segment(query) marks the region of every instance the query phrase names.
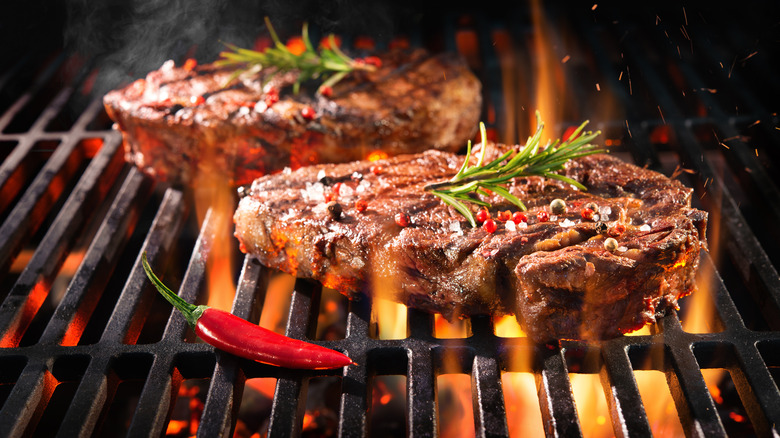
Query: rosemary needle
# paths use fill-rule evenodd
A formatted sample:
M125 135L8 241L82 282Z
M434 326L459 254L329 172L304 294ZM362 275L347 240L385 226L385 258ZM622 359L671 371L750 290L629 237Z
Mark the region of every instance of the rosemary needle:
M293 92L297 94L300 88L300 84L311 79L318 79L323 81L318 90L322 90L326 87L331 87L351 72L355 70L373 71L377 67L369 63L350 58L338 48L333 34L329 34L327 47L323 46L317 51L312 44L308 34L308 23L303 24L301 39L304 45L304 50L300 53L294 53L286 45L282 43L271 24L269 18L265 17L266 24L274 45L261 52L253 50L241 48L231 44L226 44L229 51L220 52L220 59L214 63L219 66L235 66L240 67L228 79L228 84L241 75L251 70L260 70L276 67L266 76L266 80L276 74L296 70L300 72L293 86Z
M525 212L526 208L520 199L510 193L505 186L512 178L535 175L561 180L582 190L586 188L577 181L555 172L563 169L566 163L570 160L601 152L596 145L589 144L600 132L582 132L588 121L584 122L564 141L557 140L545 147L540 147L540 140L544 125L537 110L537 130L522 149L513 155L513 150L508 151L489 163L483 164L488 144L484 123L480 123L480 131L482 146L477 164L469 167L471 155L471 140L467 144L467 150L464 162L457 174L451 180L427 185L425 189L441 199L445 203L451 206L468 219L472 227L476 227L476 221L468 203L490 208L491 204L481 199L477 195L488 195L488 190L501 196Z

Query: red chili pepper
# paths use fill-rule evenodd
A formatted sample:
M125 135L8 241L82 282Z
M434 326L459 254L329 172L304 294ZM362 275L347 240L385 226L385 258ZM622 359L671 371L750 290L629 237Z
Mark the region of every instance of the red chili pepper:
M201 305L197 306L185 301L164 285L152 271L144 252L141 259L147 276L164 298L180 311L196 334L209 344L234 355L264 363L288 368L309 369L332 369L354 364L350 358L341 353L318 345L287 337L261 327L227 312Z

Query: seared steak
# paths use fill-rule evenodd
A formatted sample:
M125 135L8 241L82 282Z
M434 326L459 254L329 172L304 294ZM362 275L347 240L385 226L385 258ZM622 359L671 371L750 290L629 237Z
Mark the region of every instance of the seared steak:
M656 172L634 166L609 155L597 154L569 162L564 173L587 187L583 192L559 181L536 177L515 179L508 189L528 206L525 222L506 221L505 210L517 211L513 205L493 194L491 214L498 226L492 234L483 225L473 229L463 216L423 189L425 185L453 177L464 157L436 150L419 154L399 156L374 163L367 161L306 167L256 179L239 203L235 216L236 234L244 251L257 257L265 265L303 277L312 278L352 296L363 291L452 318L474 314L515 314L528 335L538 342L562 338L605 339L640 328L676 305L679 298L692 292L701 249L706 249L705 234L707 214L690 207L691 189ZM549 206L554 199L564 199L567 211L555 215Z
M264 73L244 75L226 87L236 69L212 65L175 67L172 61L122 89L110 92L104 98L105 108L123 134L127 159L160 179L187 183L202 171L215 172L232 180L236 185L247 184L259 176L289 166L294 168L319 162L343 162L367 158L374 150L389 155L418 152L432 148L456 151L474 134L481 110L481 85L461 57L451 54L430 55L419 49L411 53L394 51L381 56L381 67L372 72L354 72L338 83L328 97L316 95L304 85L300 94L293 95L289 87L296 79L296 72L280 74L268 80Z

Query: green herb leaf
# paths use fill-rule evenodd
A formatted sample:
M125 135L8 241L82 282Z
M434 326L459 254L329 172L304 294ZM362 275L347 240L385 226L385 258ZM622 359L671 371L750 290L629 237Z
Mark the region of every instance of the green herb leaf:
M228 78L226 86L243 74L251 70L267 70L265 81L277 74L297 70L299 74L293 86L295 94L299 89L301 83L313 79L318 79L323 81L319 88L318 92L326 86L332 87L349 73L356 70L373 71L377 67L351 58L338 49L334 35L328 35L329 47L322 47L317 51L309 38L308 25L304 23L301 35L305 50L299 54L294 53L280 40L269 19L265 17L266 24L274 45L261 52L253 50L241 48L231 44L225 44L228 50L220 53L220 59L214 63L218 66L234 66L239 68Z
M486 165L482 165L488 145L484 123L480 123L482 146L477 164L469 167L471 156L471 141L468 142L465 160L458 172L451 180L428 185L424 188L460 212L475 228L476 222L468 204L490 207L489 203L478 198L478 195L487 195L488 191L498 194L522 210L527 210L522 201L507 190L505 186L512 178L535 175L563 181L582 190L586 189L582 184L568 177L558 174L570 160L601 152L596 145L589 144L600 132L582 132L588 121L582 123L566 141L557 140L544 148L540 148L541 135L544 127L539 112L536 111L537 129L520 151L512 155L513 151L509 151Z

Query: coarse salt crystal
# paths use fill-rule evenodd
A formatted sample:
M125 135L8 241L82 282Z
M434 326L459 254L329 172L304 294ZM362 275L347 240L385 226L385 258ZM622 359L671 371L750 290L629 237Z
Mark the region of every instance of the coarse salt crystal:
M516 224L518 229L524 229L528 227L528 224L525 222L521 222L518 224Z
M292 173L292 169L289 167L284 167L283 171L281 172L285 175L290 175Z
M453 221L448 224L448 228L450 232L460 235L464 235L459 221Z
M601 206L599 209L599 214L605 217L603 218L606 219L612 212L612 210L610 206Z
M558 220L558 216L556 215L551 215L549 218L549 220L553 222Z
M629 249L625 246L621 246L616 249L620 252L624 252L628 250Z
M340 187L339 191L339 195L343 197L349 197L353 196L355 191L349 186L343 183Z
M369 188L371 184L366 180L362 180L358 185L355 190L358 193L362 193L366 191Z
M280 217L280 220L285 221L294 217L296 213L291 207L287 212Z
M507 230L512 231L516 231L517 229L517 225L511 220L510 220L506 222L505 226Z
M645 224L640 227L639 226L639 230L644 232L649 231L651 230L651 226L649 224Z
M318 182L311 184L313 183L306 182L305 189L301 189L301 194L303 199L307 201L319 201L324 200L324 185Z
M598 222L600 220L600 216L597 214L593 214L592 219L594 222Z
M323 179L326 175L326 174L323 168L318 172L317 176L317 180L319 180Z
M312 211L317 214L319 214L327 212L327 203L320 203L314 207L313 206Z
M568 219L564 219L560 224L561 227L567 227L565 228L571 227L575 225L575 222L572 221L567 218Z

